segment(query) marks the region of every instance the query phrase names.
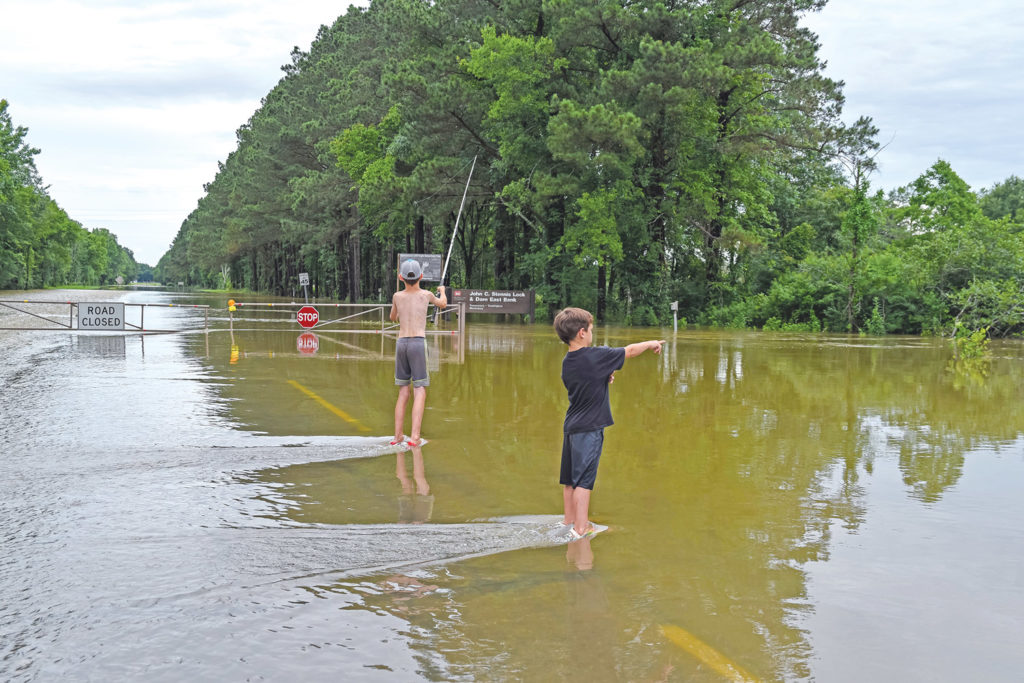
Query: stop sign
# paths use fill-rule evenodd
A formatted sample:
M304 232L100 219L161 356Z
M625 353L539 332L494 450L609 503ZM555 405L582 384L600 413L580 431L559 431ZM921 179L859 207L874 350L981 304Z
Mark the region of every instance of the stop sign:
M319 341L317 335L311 332L304 332L297 339L297 349L300 354L305 355L313 355L318 351Z
M320 318L318 312L314 307L308 306L303 306L297 313L296 319L300 325L305 328L310 328L315 326Z

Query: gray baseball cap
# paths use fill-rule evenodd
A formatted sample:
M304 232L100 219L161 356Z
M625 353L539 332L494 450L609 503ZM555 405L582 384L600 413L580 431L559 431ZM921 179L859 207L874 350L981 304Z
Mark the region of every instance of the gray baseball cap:
M412 259L408 259L402 263L400 269L400 274L403 280L411 282L419 279L422 275L422 267L418 261Z

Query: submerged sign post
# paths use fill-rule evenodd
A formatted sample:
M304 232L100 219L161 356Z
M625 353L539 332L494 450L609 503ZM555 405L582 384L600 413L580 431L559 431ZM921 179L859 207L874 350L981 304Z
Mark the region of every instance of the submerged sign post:
M524 314L529 315L532 323L534 317L535 301L535 290L487 290L465 289L460 288L452 290L452 302L465 302L467 306L467 313L512 314Z
M104 331L111 330L125 330L125 304L121 301L111 303L78 303L78 330L85 330Z

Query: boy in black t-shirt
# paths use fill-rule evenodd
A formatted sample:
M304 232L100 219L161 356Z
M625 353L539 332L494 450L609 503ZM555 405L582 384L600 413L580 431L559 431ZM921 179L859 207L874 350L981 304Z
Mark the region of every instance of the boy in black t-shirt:
M634 357L648 350L659 353L665 340L651 340L617 348L591 346L593 339L593 317L588 311L577 308L566 308L555 315L554 326L559 338L568 345L569 349L563 361L561 376L568 392L569 406L565 417L560 482L563 486L564 517L563 524L572 526L569 533L574 541L592 535L598 530L588 521L589 504L603 443L603 429L613 424L609 400L609 386L614 379L614 372L622 367L625 359Z

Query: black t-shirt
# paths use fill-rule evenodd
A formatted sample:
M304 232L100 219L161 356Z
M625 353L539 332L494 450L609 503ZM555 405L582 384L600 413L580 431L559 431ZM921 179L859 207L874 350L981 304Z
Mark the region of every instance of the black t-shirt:
M569 404L564 423L564 434L598 430L613 424L609 401L609 376L624 365L625 349L601 346L581 348L567 353L563 361L561 378L568 391Z

